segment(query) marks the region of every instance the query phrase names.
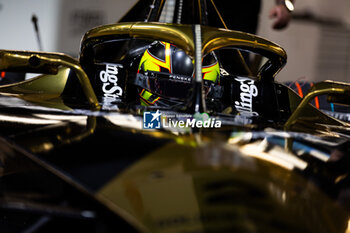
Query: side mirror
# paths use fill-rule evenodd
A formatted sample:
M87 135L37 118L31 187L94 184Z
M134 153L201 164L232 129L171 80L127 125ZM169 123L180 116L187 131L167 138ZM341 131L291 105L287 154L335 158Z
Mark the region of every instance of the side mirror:
M350 84L340 82L332 81L327 80L316 84L311 88L307 94L302 100L290 117L284 126L285 130L289 130L297 121L297 120L302 118L306 114L304 110L311 100L317 96L323 95L327 95L327 100L332 103L350 105ZM327 119L328 121L323 123L328 124L326 123L335 124L341 126L348 126L350 125L329 117ZM325 119L327 118L322 118Z
M324 91L327 96L327 102L342 105L346 105L350 106L350 84L342 82L326 80L326 81L321 82L316 84L310 89L309 93L317 91L317 92Z
M0 50L0 71L13 71L17 72L40 73L46 74L33 79L13 84L1 86L0 89L0 94L16 95L23 98L30 97L30 99L43 99L43 96L59 96L65 87L67 79L67 75L60 75L63 70L72 70L76 73L85 95L90 105L93 110L98 110L100 107L88 77L76 59L61 53L49 53L25 51Z

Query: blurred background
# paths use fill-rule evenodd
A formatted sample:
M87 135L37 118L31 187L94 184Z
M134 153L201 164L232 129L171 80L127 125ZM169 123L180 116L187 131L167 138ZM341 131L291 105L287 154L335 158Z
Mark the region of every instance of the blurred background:
M291 81L302 80L315 82L327 79L350 82L350 0L296 0L294 17L288 28L281 31L276 31L271 28L272 21L268 17L269 11L276 0L262 0L263 4L260 17L260 22L258 34L279 44L288 52L288 62L286 66L278 76L279 81ZM12 0L0 0L0 49L33 50L40 50L31 17L35 14L38 20L39 32L43 50L50 52L63 52L74 57L78 56L81 38L86 31L96 26L113 23L119 20L129 8L135 4L137 0Z
M279 44L287 51L288 57L288 61L286 66L278 76L283 81L295 81L299 79L314 82L330 79L341 81L350 82L350 0L295 0L295 11L293 14L293 18L288 28L282 31L276 31L271 28L272 23L268 16L269 11L274 3L274 0L263 0L263 7L260 17L260 25L258 34Z

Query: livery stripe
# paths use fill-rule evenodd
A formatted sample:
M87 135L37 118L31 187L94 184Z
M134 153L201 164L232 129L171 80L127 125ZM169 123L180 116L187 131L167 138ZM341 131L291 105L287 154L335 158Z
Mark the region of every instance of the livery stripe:
M299 83L300 82L295 82L295 86L296 85L299 96L303 98L303 94L302 89Z
M318 109L320 108L319 101L319 99L317 95L314 99L315 103L315 107ZM311 88L314 84L312 81L310 84L310 86Z

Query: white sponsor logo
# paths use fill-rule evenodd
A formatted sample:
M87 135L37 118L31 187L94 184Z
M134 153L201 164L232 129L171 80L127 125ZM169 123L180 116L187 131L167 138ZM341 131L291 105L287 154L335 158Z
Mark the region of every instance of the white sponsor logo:
M221 126L221 121L214 118L210 118L208 114L204 113L200 114L198 113L193 116L189 115L176 115L176 117L169 115L162 118L162 124L163 128L220 128Z
M168 78L180 81L189 82L193 81L192 80L192 77L187 77L175 75L172 74L168 76L170 77Z
M177 128L220 128L221 126L221 121L214 119L216 118L211 118L205 121L204 121L193 119L180 120L166 119L163 118L162 124L163 128L172 128L170 127Z
M210 118L208 114L206 113L192 115L188 114L168 114L160 113L158 109L157 112L144 112L143 121L143 128L148 129L164 128L175 129L203 128L220 128L222 123L221 121L214 118Z
M244 78L240 77L241 78L235 78L236 81L240 82L240 91L241 89L240 97L240 101L235 101L235 106L238 111L243 115L251 115L256 116L260 115L257 112L253 111L252 101L254 96L255 98L258 94L258 90L256 86L255 84L254 86L254 80L252 80L248 78Z
M123 66L119 64L106 64L106 70L101 71L100 74L100 79L103 83L102 85L102 89L105 98L111 101L115 100L121 97L123 93L123 89L119 86L118 85L118 68L123 68Z

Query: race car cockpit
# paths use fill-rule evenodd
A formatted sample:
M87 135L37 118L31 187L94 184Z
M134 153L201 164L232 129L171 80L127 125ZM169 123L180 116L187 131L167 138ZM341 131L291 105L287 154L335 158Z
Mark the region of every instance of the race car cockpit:
M165 0L140 0L118 23L93 28L82 37L79 59L58 53L0 50L0 72L34 72L42 75L23 81L0 86L0 148L0 210L4 213L0 223L0 229L13 229L17 232L57 232L68 231L104 233L120 231L129 232L344 232L349 228L350 152L350 124L327 115L309 103L317 95L327 95L332 102L349 104L350 84L328 81L315 84L303 99L288 86L277 81L276 75L286 63L286 53L279 45L255 35L226 29L206 18L206 7L211 7L220 0L177 1L172 20L159 23ZM263 63L254 67L249 58L251 54L261 56ZM193 13L187 14L180 10L180 4L185 4L181 7ZM211 9L211 17L215 17L215 10Z
M174 25L155 23L123 23L125 24L105 26L93 29L85 35L81 46L80 62L89 77L96 94L103 107L107 108L116 104L140 105L161 108L174 108L178 110L189 108L193 100L195 93L196 57L192 40L194 36L191 25ZM201 64L200 86L199 90L200 96L204 93L203 101L207 112L214 113L242 114L247 116L256 117L261 116L275 120L280 119L286 119L290 113L289 106L284 104L288 102L288 93L282 86L274 82L274 76L284 65L286 58L284 50L277 45L261 38L246 33L222 30L204 26L196 25L203 31L200 35L205 43L199 47L205 50L198 60ZM236 56L226 56L238 54L243 50L263 55L268 58L266 62L255 75L243 68L246 61ZM124 28L128 28L129 35L125 34ZM241 69L233 69L234 65Z
M145 0L139 2L121 19L120 23L96 27L87 32L82 39L79 60L61 54L15 51L3 51L1 55L2 63L2 70L31 71L47 74L38 78L11 86L3 86L0 91L7 95L14 95L26 100L63 109L76 108L89 108L93 110L112 110L141 113L145 110L164 109L189 113L204 112L222 117L226 116L231 120L238 115L258 121L257 125L264 121L267 125L276 123L278 127L294 124L295 119L319 119L320 122L338 125L344 124L324 115L319 111L312 108L308 103L312 97L319 94L319 89L328 89L321 92L331 96L333 101L344 101L342 88L348 88L346 85L334 82L315 85L309 97L302 104L302 99L291 89L275 80L276 75L286 63L286 53L279 45L255 35L216 27L202 14L191 14L192 21L186 15L186 24L181 24L181 15L176 11L171 22L159 23L164 1L151 1ZM161 56L153 51L160 48L160 53L165 53L164 45L174 52L174 62L179 55L179 63L172 63L174 71ZM247 62L247 53L263 57L261 65L254 67ZM201 1L185 1L191 9L197 8L202 10ZM210 66L214 76L203 75ZM139 17L137 22L129 22L135 15ZM159 62L148 61L148 55ZM187 62L189 66L189 71L185 70ZM303 110L296 111L301 105ZM19 90L26 89L24 94ZM164 68L160 65L164 61ZM210 3L207 7L213 7ZM300 118L301 113L304 117Z

